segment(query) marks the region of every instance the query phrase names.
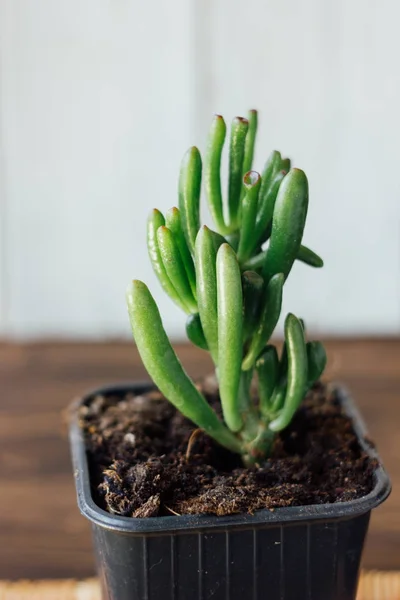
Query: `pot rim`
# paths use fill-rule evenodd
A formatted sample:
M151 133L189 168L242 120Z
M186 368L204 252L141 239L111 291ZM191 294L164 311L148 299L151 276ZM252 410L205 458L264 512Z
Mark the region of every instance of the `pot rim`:
M327 504L277 508L272 511L268 509L262 509L252 514L238 514L226 516L206 515L188 515L145 518L134 518L111 514L98 506L92 498L89 469L84 438L78 419L78 408L92 399L95 395L124 395L131 390L141 391L155 387L151 382L130 382L104 386L86 394L72 403L70 421L70 442L78 505L81 513L93 523L104 528L131 534L169 533L176 531L197 532L201 530L216 529L247 528L255 525L274 526L298 522L318 520L334 521L350 519L366 513L380 504L389 496L391 489L390 481L376 450L368 440L366 426L345 386L338 384L334 384L340 402L346 414L351 420L360 445L369 457L378 461L374 475L375 483L371 492L360 498L350 501Z

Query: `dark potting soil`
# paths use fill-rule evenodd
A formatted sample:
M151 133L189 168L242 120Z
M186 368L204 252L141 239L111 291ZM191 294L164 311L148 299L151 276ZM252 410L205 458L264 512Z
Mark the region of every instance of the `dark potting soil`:
M149 517L176 514L207 514L226 515L236 513L252 513L258 509L340 502L354 499L366 495L373 487L374 463L360 447L350 421L342 412L334 391L319 382L307 395L290 426L276 438L271 456L263 465L249 469L243 467L239 457L220 447L205 434L198 430L156 391L139 395L129 394L123 400L113 397L96 396L89 405L80 407L81 426L84 430L91 468L92 480L97 490L97 502L111 513L134 517ZM219 397L211 380L202 382L202 388L213 407L220 413Z

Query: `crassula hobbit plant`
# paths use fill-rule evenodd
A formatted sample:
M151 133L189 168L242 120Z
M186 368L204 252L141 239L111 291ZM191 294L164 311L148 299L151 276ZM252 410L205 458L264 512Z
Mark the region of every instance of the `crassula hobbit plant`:
M326 355L321 342L306 342L303 321L289 313L284 322L284 344L280 357L275 346L269 343L280 316L284 285L295 261L299 260L317 268L324 264L317 255L302 244L308 206L308 183L304 171L291 167L289 160L276 151L272 152L261 175L252 170L258 113L251 111L248 119L234 118L230 132L227 202L223 201L220 172L222 152L226 135L224 118L216 114L212 123L204 163L196 146L189 149L182 162L179 183L179 208L173 207L164 215L155 208L149 217L147 241L151 263L164 290L187 315L186 330L190 341L210 353L215 366L223 417L219 418L196 385L185 372L165 332L157 305L146 285L135 279L128 289L127 300L133 335L145 367L156 385L169 401L184 415L221 445L242 456L245 465L259 464L269 455L275 434L288 426L307 391L321 375L326 363ZM200 224L200 201L202 181L215 229Z

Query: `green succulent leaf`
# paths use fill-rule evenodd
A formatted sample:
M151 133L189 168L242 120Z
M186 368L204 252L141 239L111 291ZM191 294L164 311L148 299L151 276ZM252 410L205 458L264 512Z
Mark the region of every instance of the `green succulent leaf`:
M291 167L291 160L288 158L284 159L282 159L281 164L281 169L288 173Z
M243 340L246 342L253 334L258 324L260 308L260 304L262 299L263 285L263 278L254 271L244 271L242 275L243 303Z
M276 274L270 280L267 285L260 312L259 324L253 336L247 353L242 364L242 369L245 370L252 368L271 336L276 326L279 319L281 309L283 292L284 278L283 274Z
M273 392L279 380L279 368L280 366L278 354L275 346L267 345L264 351L256 362L256 368L258 376L258 380L260 405L261 414L264 416L270 416L271 412L271 400Z
M248 131L246 136L245 145L243 164L242 171L243 176L252 169L256 136L257 132L258 122L258 114L256 110L250 110L248 116ZM242 191L242 196L244 193Z
M236 432L240 430L243 425L239 407L238 394L240 380L242 355L242 292L240 268L235 253L229 244L222 244L218 251L217 258L217 287L218 309L218 376L221 402L224 418L230 430Z
M183 230L180 212L178 208L172 207L166 214L166 225L172 233L180 254L186 273L193 296L196 298L196 280L194 264Z
M179 252L178 246L170 229L165 226L160 226L157 231L157 240L162 261L166 272L169 278L180 297L188 308L190 312L197 312L197 305L192 293L184 265Z
M288 358L286 342L284 342L282 348L281 355L279 363L279 372L278 381L272 395L270 404L271 404L273 414L276 413L282 409L285 400L287 384L288 364Z
M275 414L279 412L282 408L285 402L286 393L287 389L287 377L279 381L275 389L271 398L271 414Z
M208 346L204 334L199 314L197 313L188 316L186 323L186 332L188 337L190 341L201 349L208 350Z
M242 204L240 237L237 255L240 262L244 261L251 256L255 244L254 231L256 221L258 201L258 196L261 183L260 175L254 171L247 172L243 179L243 186L246 191Z
M272 421L269 425L270 429L275 432L280 431L288 426L304 397L307 388L308 374L308 360L303 328L299 320L292 314L288 314L285 321L285 338L288 360L287 386L285 399L283 407L277 418Z
M307 214L308 204L308 183L305 173L298 169L292 169L286 176L281 184L275 204L272 225L272 231L263 271L263 277L267 281L277 273L283 273L286 279L299 252Z
M218 325L217 292L216 257L219 246L217 245L223 238L210 230L207 226L203 226L199 232L196 241L195 249L196 283L198 310L205 338L212 357L215 364L218 365Z
M323 259L318 255L310 249L301 244L296 258L301 261L310 266L317 268L322 268L324 265Z
M157 276L164 290L170 297L184 312L189 313L190 309L183 299L179 295L173 284L171 282L164 266L160 251L157 238L157 230L161 227L165 225L165 219L161 212L156 209L154 209L149 216L147 226L147 243L149 256L153 269Z
M260 198L263 199L271 186L273 181L280 170L282 170L282 161L281 152L274 150L269 156L263 170L262 175L262 184L260 192Z
M265 260L266 256L266 250L265 250L253 256L247 260L242 264L242 268L246 270L257 271L261 269L264 265Z
M309 265L317 268L321 268L324 264L322 259L315 253L313 251L302 245L301 245L296 259L301 261ZM267 254L267 250L265 250L255 255L243 262L242 268L248 270L253 270L257 271L263 268Z
M219 232L224 235L229 231L224 221L223 210L223 203L221 185L221 177L220 173L222 152L226 135L226 125L223 117L215 114L211 127L209 135L205 160L205 187L206 195L211 214Z
M170 343L164 329L158 308L149 290L143 282L134 280L128 290L127 296L128 311L133 334L136 344L144 365L155 384L169 401L186 417L220 443L234 452L241 452L240 443L218 418L216 414L185 372Z
M243 165L245 149L245 142L249 124L248 120L237 116L233 121L231 127L230 143L229 162L228 202L229 214L229 225L231 230L237 229L240 219L239 210L242 187L243 169Z
M179 182L179 207L181 215L183 229L189 249L194 255L195 240L200 227L200 200L202 172L202 163L200 153L196 147L192 147L186 153L183 159L181 166Z
M326 366L327 361L327 357L325 349L322 343L318 341L311 341L313 342L308 342L306 346L307 350L308 370L308 388L312 387L312 386L321 376Z
M268 188L261 186L259 197L259 207L254 234L255 244L261 244L269 238L271 231L271 224L276 200L282 181L286 174L285 171L281 170L276 173L273 180Z

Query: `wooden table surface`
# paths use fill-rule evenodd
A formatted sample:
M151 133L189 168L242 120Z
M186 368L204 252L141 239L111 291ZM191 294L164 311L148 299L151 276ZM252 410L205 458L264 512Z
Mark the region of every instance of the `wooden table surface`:
M51 343L23 345L0 343L0 462L1 482L0 505L0 579L87 577L94 573L89 524L77 511L65 425L61 415L70 400L86 390L105 384L146 378L133 344L120 342L103 344ZM350 388L360 407L391 478L394 488L390 499L374 512L363 565L367 568L400 569L400 457L398 431L400 427L400 339L328 341L327 348L329 357L328 378L344 382ZM178 346L178 352L189 374L201 376L210 371L210 365L205 354L189 346Z

